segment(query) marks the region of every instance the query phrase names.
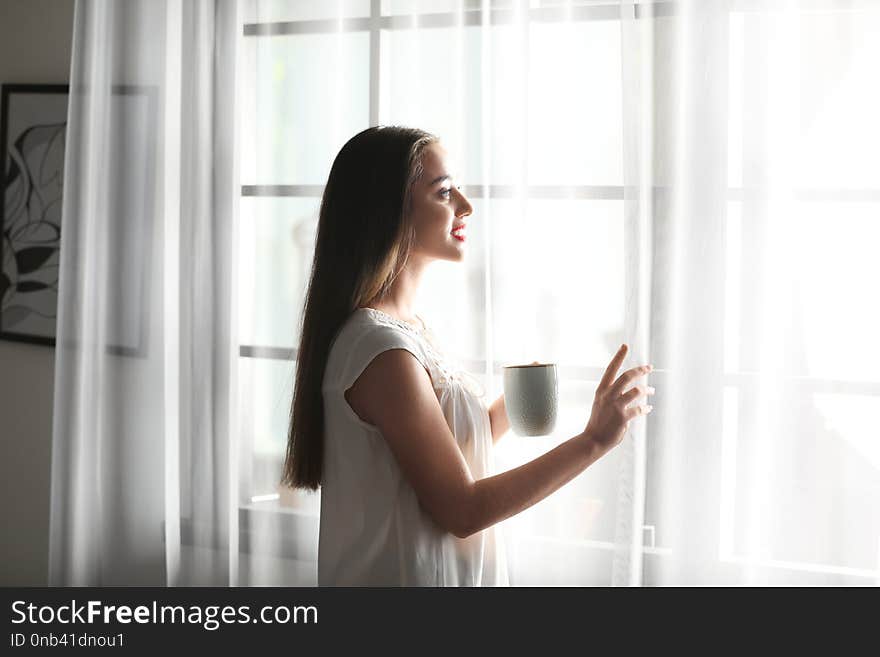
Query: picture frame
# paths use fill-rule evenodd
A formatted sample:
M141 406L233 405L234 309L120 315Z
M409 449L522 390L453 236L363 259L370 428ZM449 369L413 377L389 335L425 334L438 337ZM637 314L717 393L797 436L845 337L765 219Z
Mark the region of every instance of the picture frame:
M0 338L36 344L54 345L60 258L60 243L64 150L66 134L69 84L4 84L0 90L0 151L3 157L0 190L0 263Z
M3 84L0 94L0 152L4 154L3 182L0 188L0 226L3 236L0 259L4 264L0 285L0 339L55 346L60 263L61 200L65 158L63 148L46 163L46 156L21 136L38 122L59 127L60 104L64 107L64 129L54 139L65 142L70 85ZM107 122L103 130L107 171L114 171L113 184L98 192L107 213L98 223L111 247L105 255L102 292L115 310L102 330L107 353L143 357L148 339L149 276L155 203L156 159L157 89L151 86L113 85L106 99ZM79 190L73 189L70 206L79 208ZM48 240L36 245L26 242L33 234ZM53 184L45 194L33 181ZM27 298L25 294L43 291L43 299ZM79 94L94 93L83 87L74 91ZM27 193L39 197L28 204ZM20 143L26 154L14 149ZM38 285L20 283L35 279ZM45 227L34 228L41 220ZM49 199L55 204L47 210Z

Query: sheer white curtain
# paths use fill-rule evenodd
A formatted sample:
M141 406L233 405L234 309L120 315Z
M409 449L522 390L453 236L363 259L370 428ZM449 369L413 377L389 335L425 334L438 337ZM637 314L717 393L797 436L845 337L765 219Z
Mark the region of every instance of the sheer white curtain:
M880 407L880 311L873 288L879 274L874 250L880 236L880 98L874 63L880 55L880 4L839 0L758 2L716 0L639 6L629 24L642 71L652 71L653 81L639 108L645 131L653 133L637 167L652 181L651 359L657 368L655 410L648 422L645 517L655 549L645 552L645 584L795 584L876 585L880 579L880 431L875 418Z
M234 366L238 348L234 330L237 155L233 138L237 113L234 90L240 18L236 1L77 0L64 186L53 440L49 581L53 585L169 585L237 582L238 532L235 444Z
M514 467L584 429L600 374L620 342L630 343L629 365L653 362L654 413L633 423L624 443L548 499L503 523L512 585L875 584L880 578L880 454L874 419L880 403L880 313L871 293L878 262L870 253L880 236L880 93L874 81L879 8L871 2L637 2L630 0L393 0L78 3L65 192L53 468L52 583L315 584L319 495L279 488L301 313L322 189L334 156L349 137L372 124L405 124L431 130L445 142L473 207L465 262L433 264L417 305L450 354L497 398L504 364L539 360L559 363L561 415L554 435L538 438L505 437L496 447L499 470ZM115 84L153 89L153 113L118 101Z
M466 262L434 264L419 302L425 315L461 365L481 378L491 398L501 393L500 369L505 363L550 360L560 363L562 414L556 433L543 439L505 438L498 446L500 468L515 467L583 428L600 371L621 341L633 347L626 366L650 360L657 369L649 381L657 388L652 416L634 424L624 444L556 494L504 524L513 584L615 584L875 583L880 575L878 436L871 419L878 408L878 310L872 299L880 201L878 92L871 73L877 54L878 6L869 2L727 2L394 0L326 3L255 2L245 30L245 69L252 77L243 115L242 230L251 240L241 260L254 262L243 291L242 340L254 346L240 364L254 385L241 406L252 411L251 434L268 466L262 483L256 472L250 488L271 508L290 392L292 346L321 188L333 156L348 137L369 124L419 125L441 136L457 163L457 173L474 205ZM281 505L298 519L316 513L317 497L280 491Z

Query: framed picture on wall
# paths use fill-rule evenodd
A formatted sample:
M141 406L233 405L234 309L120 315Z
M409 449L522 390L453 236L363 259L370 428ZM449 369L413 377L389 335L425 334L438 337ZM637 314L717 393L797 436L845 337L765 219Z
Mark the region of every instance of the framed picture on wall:
M3 156L2 181L0 188L2 239L0 243L2 266L0 273L0 338L54 346L60 257L62 191L69 85L3 84L0 96L0 152Z
M0 147L4 156L3 183L0 189L2 224L0 291L0 338L55 346L59 285L62 205L69 85L3 85L0 95ZM101 217L91 217L106 240L107 250L86 259L95 268L97 284L104 287L93 292L104 295L115 310L99 331L106 352L131 356L143 356L148 336L149 268L151 255L156 173L155 138L157 103L157 88L150 86L115 85L99 94L84 87L76 93L95 94L88 102L104 103L106 120L89 144L103 158L99 170L115 171L113 186L95 187L99 203L87 203L87 208L102 207ZM82 211L82 197L73 189L69 201L74 213ZM72 243L77 245L76 226L70 226ZM69 181L90 173L80 168ZM79 167L79 163L73 159L68 166Z

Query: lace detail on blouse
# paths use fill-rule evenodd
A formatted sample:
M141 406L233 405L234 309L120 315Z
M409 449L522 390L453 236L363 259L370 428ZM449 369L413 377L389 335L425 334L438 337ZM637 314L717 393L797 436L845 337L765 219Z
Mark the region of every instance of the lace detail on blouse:
M474 396L481 397L485 396L485 390L477 379L450 361L438 347L436 338L420 316L415 315L423 325L420 327L392 316L385 312L371 307L363 307L358 310L365 311L374 318L384 322L392 324L406 331L421 341L440 373L440 377L434 382L435 386L447 385L451 382L456 382L463 386Z
M422 328L399 319L383 311L370 307L363 307L358 310L365 311L375 318L392 323L399 327L416 334L417 335L421 335L425 328L424 322L417 314L416 316L422 323Z

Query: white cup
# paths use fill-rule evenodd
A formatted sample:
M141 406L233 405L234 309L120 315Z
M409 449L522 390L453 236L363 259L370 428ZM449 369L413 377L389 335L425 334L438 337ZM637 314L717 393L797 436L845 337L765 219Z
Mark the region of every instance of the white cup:
M541 436L551 434L556 424L558 409L558 395L557 368L555 363L504 366L503 371L503 382L506 412L512 429L518 436Z

